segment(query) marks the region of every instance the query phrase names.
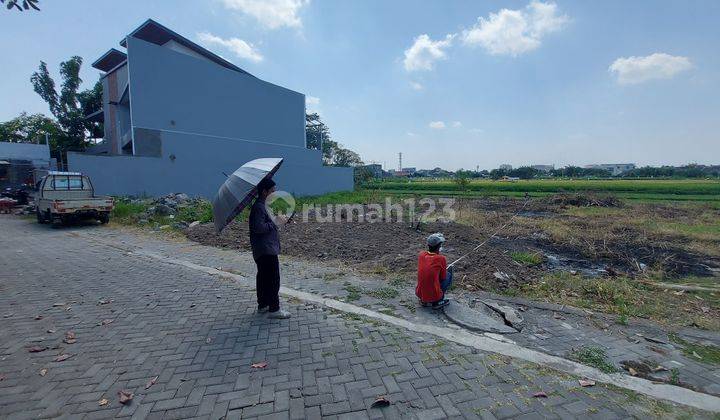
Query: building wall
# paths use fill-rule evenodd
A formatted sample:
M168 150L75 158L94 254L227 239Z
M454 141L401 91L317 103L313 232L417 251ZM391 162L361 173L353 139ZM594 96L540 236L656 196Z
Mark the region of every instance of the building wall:
M0 142L0 160L7 160L12 159L33 161L39 164L42 163L48 165L50 161L50 154L49 145L44 144L20 143Z
M263 81L250 75L240 73L207 61L135 38L128 36L128 54L132 124L134 128L164 130L194 134L211 135L236 139L305 147L305 108L304 95ZM206 147L202 144L196 144L198 150Z
M112 195L156 196L176 192L180 192L212 199L225 179L223 172L230 174L245 162L262 157L283 157L285 161L275 177L279 189L299 196L320 194L353 189L353 168L322 167L318 151L280 145L272 145L211 137L159 131L160 141L160 157L120 156L107 156L76 153L68 153L69 169L89 175L98 193Z

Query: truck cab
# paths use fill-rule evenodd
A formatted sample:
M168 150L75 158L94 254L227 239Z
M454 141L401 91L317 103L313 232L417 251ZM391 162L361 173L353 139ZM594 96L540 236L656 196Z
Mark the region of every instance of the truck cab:
M40 182L35 198L37 219L39 223L65 223L75 219L88 218L94 218L103 223L107 223L114 204L112 197L96 196L90 178L78 172L64 172L50 171Z

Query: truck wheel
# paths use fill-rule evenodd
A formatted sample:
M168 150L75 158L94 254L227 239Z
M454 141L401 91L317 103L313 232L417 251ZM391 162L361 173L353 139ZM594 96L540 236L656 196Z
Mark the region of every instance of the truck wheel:
M99 221L103 224L107 224L109 221L109 213L105 212L103 213L101 213L99 217Z
M37 220L39 224L46 224L47 222L45 218L42 214L42 212L38 209L36 209L36 214Z

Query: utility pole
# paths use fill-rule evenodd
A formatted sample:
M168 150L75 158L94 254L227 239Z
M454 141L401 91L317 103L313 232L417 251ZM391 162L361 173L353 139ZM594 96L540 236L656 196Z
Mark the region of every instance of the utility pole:
M398 153L399 159L398 168L398 172L402 172L402 152L400 152Z

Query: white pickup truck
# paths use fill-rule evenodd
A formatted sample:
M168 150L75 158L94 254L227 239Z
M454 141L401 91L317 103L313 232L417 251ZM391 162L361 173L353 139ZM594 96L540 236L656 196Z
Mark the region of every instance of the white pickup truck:
M102 223L107 223L114 204L113 199L109 197L95 196L92 184L88 177L76 172L64 172L50 171L39 183L38 190L35 197L37 219L39 223L63 223L82 218L96 218Z

